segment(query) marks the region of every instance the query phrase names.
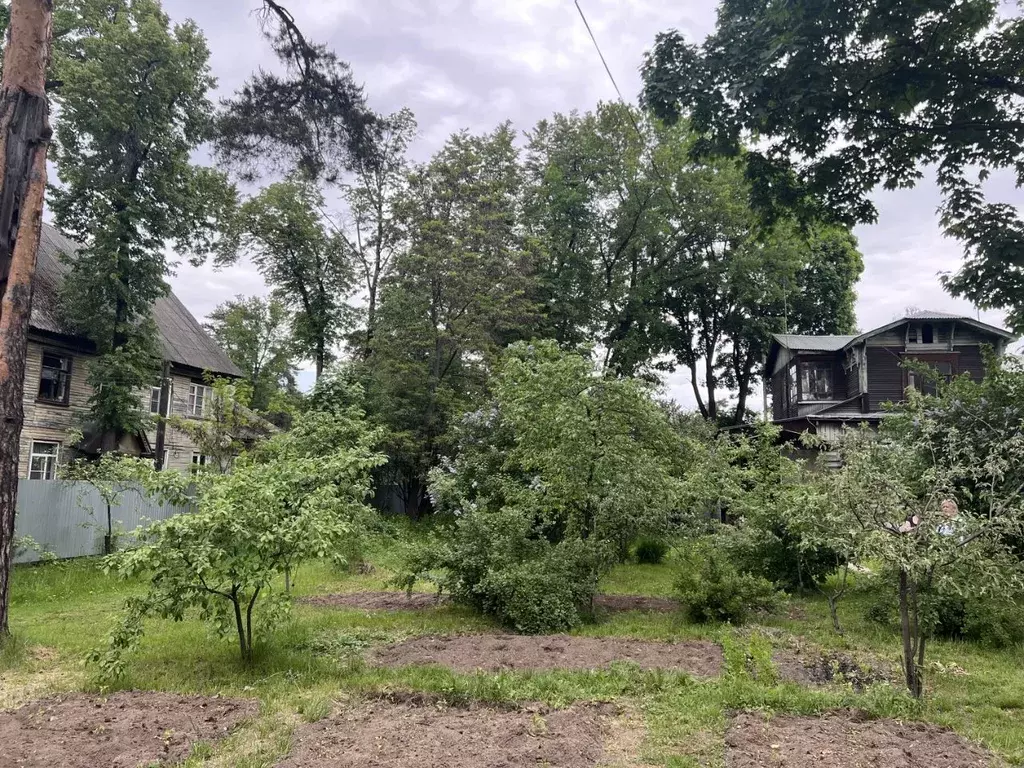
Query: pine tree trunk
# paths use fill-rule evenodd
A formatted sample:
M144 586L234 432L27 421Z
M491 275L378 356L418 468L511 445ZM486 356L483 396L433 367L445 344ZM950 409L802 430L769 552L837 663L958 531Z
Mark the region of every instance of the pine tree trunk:
M45 85L51 34L52 0L13 0L10 10L9 42L4 53L3 77L0 86L0 226L0 586L0 640L8 633L9 580L13 557L13 545L19 459L19 443L24 416L23 399L27 337L46 183L46 153L50 135Z

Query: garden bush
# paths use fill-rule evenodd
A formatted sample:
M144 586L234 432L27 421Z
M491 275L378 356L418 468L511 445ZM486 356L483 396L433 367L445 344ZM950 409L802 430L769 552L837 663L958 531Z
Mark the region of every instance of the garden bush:
M777 591L774 584L766 579L739 571L725 554L705 545L696 545L681 560L681 567L676 580L676 593L689 618L698 623L726 621L736 623L744 623L753 611L775 611L783 604L784 596Z
M924 596L922 614L930 635L945 639L969 641L992 648L1002 648L1024 642L1024 612L1019 601L1010 598L986 597L976 597L967 598L955 595L940 595L930 594ZM897 596L889 590L876 592L873 599L868 602L864 614L868 620L894 629L899 627L899 620Z
M671 471L671 453L677 438L643 382L595 376L590 359L562 351L554 343L514 344L506 352L493 382L494 400L479 410L466 415L456 431L457 455L430 473L430 493L435 509L454 518L454 524L410 551L396 581L408 589L419 579L433 580L456 601L498 618L505 625L522 632L564 631L576 625L589 610L598 582L628 550L629 541L665 532L678 495L678 483Z
M662 563L669 550L669 546L662 540L652 537L643 537L637 543L635 549L635 555L638 563L643 564L658 564Z

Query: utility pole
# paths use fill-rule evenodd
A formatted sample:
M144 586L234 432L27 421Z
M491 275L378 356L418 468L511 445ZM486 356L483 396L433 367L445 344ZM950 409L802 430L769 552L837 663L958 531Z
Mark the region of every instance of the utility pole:
M162 367L161 390L159 400L156 434L155 457L155 468L159 471L165 469L164 465L165 443L167 418L170 414L171 385L170 362L165 360Z

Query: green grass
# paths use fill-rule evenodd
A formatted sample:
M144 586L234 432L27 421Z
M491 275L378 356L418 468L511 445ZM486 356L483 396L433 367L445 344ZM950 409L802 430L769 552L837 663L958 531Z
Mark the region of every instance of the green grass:
M339 701L397 691L433 692L451 701L523 702L540 701L559 707L581 700L618 701L641 718L646 732L639 757L654 766L723 766L725 730L729 711L744 708L814 715L837 707L858 707L875 716L920 719L947 726L987 746L1012 764L1024 765L1024 655L1020 648L993 650L970 644L936 641L930 647L929 693L924 702L911 701L896 686L878 685L861 694L844 687L817 689L754 680L743 671L742 656L760 643L802 643L899 663L896 634L861 618L870 595L856 590L840 605L847 634L834 634L824 599L812 595L793 599L789 614L765 620L761 629L692 625L676 614L618 613L578 628L578 634L669 640L700 638L724 642L734 673L706 682L680 674L642 670L626 664L595 672L556 671L464 675L431 665L386 670L366 665L362 655L370 648L417 635L496 631L495 623L458 607L387 613L296 606L289 621L258 643L255 664L243 667L231 638L218 638L200 621L148 621L143 645L117 687L251 697L261 701L260 716L224 742L197 748L186 766L269 766L287 752L295 727L325 717ZM96 559L15 569L12 598L13 640L0 649L0 709L63 690L100 690L92 671L81 664L84 654L102 643L123 598L142 590L142 583L121 582L103 574ZM371 549L374 572L357 576L325 562L306 564L293 575L296 595L382 589L396 564L393 539ZM620 565L601 586L605 592L663 596L672 594L673 565Z

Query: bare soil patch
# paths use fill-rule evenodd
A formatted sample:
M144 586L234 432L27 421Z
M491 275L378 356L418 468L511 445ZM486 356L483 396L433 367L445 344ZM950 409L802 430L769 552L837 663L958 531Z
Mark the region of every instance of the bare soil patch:
M373 654L372 661L378 665L395 667L422 664L438 664L461 672L483 671L569 669L596 669L606 667L615 662L632 662L644 669L659 669L676 670L707 677L719 675L722 665L722 650L717 644L705 641L688 641L671 643L608 637L582 637L562 635L535 636L470 634L451 636L426 636L413 638L379 650Z
M387 611L432 609L449 603L446 597L439 598L434 593L414 593L410 594L400 591L380 591L378 592L356 592L344 594L323 595L300 598L297 602L320 607L349 608L365 610L378 610Z
M371 591L365 592L311 596L298 599L298 603L322 607L336 607L369 610L393 611L400 610L425 610L451 604L447 596L438 597L435 593L408 593L397 591ZM609 612L632 611L655 612L673 612L679 609L678 602L670 598L635 595L597 595L594 599L595 608Z
M0 764L19 768L92 768L99 766L114 768L134 768L141 765L174 764L186 758L195 742L209 742L223 737L241 721L256 714L258 704L253 701L147 692L119 692L107 697L74 694L30 703L12 712L0 712Z
M734 717L726 733L726 767L731 768L888 768L977 768L992 766L992 756L948 730L928 724L885 720L870 721L851 712L835 712L819 718L779 716L766 720L761 714L741 713Z
M846 654L834 651L798 654L790 651L779 651L772 657L782 679L810 685L823 685L831 683L850 683L855 691L860 692L874 683L891 681L894 674L893 669L880 663L871 663L860 661Z
M678 611L680 607L679 602L671 598L636 595L617 595L597 595L594 599L594 607L610 612L633 611L668 613Z
M586 768L602 764L607 719L613 709L606 706L578 705L566 710L551 710L541 706L510 710L475 704L465 707L446 706L434 701L413 699L403 702L374 701L363 704L297 730L291 753L277 768L436 768L440 766L458 766L462 768L519 768L543 766L554 768Z

